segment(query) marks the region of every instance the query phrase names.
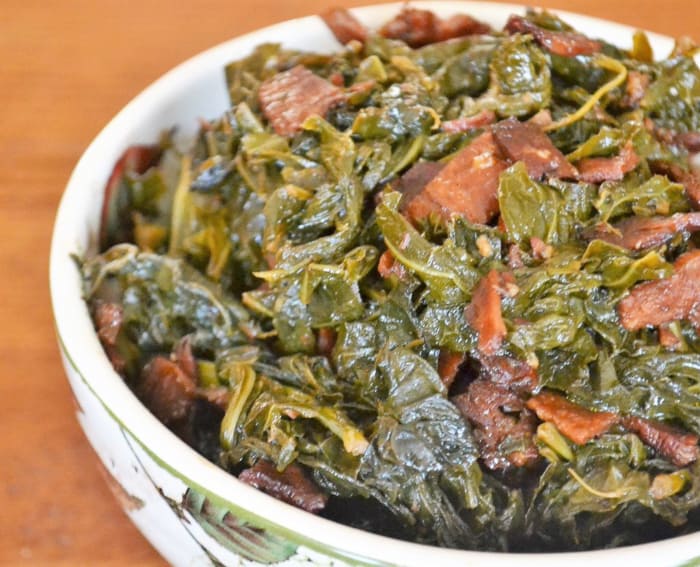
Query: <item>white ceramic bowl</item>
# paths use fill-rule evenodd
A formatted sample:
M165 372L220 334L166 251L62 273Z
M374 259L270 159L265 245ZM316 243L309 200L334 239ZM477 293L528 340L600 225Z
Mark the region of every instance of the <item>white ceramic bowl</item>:
M408 565L419 566L475 565L532 567L637 564L661 566L700 565L700 533L651 544L603 551L556 554L503 554L449 550L394 540L347 527L312 515L278 501L242 483L189 448L147 411L113 370L100 345L81 295L79 274L70 254L86 255L94 251L104 187L112 167L126 147L135 143L153 143L161 130L177 125L182 136L193 134L199 117L217 118L228 106L223 70L225 64L248 54L258 43L274 41L289 47L320 51L340 48L320 18L313 16L278 24L224 43L190 59L165 75L131 101L98 135L81 158L70 179L58 212L52 242L50 268L51 292L58 338L66 370L79 405L78 418L96 452L121 488L123 505L133 521L165 558L175 565L213 565L217 560L227 565L281 562L285 565L332 564ZM511 13L523 13L524 7L473 2L416 2L414 6L428 8L443 16L458 12L469 13L499 28ZM580 30L624 47L630 47L633 29L621 25L562 12L563 17ZM400 9L400 3L353 9L359 19L370 26L384 23ZM667 54L674 44L670 38L649 34L656 54Z

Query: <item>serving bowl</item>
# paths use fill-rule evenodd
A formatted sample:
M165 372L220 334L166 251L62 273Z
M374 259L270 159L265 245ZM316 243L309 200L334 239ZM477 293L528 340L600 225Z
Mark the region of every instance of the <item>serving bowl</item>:
M59 208L52 241L50 273L52 298L57 334L64 365L78 404L78 418L89 440L112 477L126 513L163 556L174 565L300 564L433 565L548 566L589 564L610 565L626 561L652 565L700 565L700 533L649 544L601 551L551 554L509 554L450 550L395 540L344 526L302 511L255 490L197 454L156 419L132 393L104 355L82 296L80 276L71 255L86 256L96 251L104 186L114 163L129 145L155 142L161 131L177 125L178 136L183 142L196 131L198 117L212 118L222 114L229 104L223 69L228 62L247 55L257 44L274 41L287 47L319 51L339 49L339 45L319 17L311 16L275 25L221 44L185 62L154 83L127 105L99 134L84 153L70 179ZM427 8L444 17L457 12L468 13L499 28L511 13L523 13L522 6L473 2L418 2L412 5ZM559 11L567 21L584 32L628 48L634 30L626 26ZM372 26L389 20L403 5L397 3L360 8L352 11L363 23ZM674 44L671 38L648 34L656 53L668 53Z

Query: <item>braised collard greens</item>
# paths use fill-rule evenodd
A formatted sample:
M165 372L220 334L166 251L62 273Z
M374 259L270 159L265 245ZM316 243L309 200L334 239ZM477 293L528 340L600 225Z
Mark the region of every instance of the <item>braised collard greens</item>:
M225 69L232 106L219 119L204 121L191 151L179 151L166 133L158 146L131 146L117 164L106 189L99 255L81 261L86 295L100 340L114 366L154 414L197 450L247 483L304 509L381 534L453 548L519 551L557 551L619 546L691 532L700 528L700 252L695 234L700 228L700 181L689 164L700 147L700 76L691 42L679 41L668 59L655 62L644 34L636 34L630 51L581 35L551 13L531 11L497 31L464 14L444 19L409 6L376 33L366 29L346 10L331 10L322 17L346 48L332 55L293 51L268 43Z

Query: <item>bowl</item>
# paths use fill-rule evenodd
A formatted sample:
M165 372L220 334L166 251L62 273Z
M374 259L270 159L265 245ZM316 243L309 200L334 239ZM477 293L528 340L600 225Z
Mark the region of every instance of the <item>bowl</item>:
M226 63L246 55L259 43L274 41L289 47L319 51L339 49L339 45L319 17L311 16L281 23L220 44L177 66L137 96L101 131L82 156L70 178L57 215L51 248L50 283L56 331L65 369L78 404L77 417L93 447L118 486L121 503L134 523L167 560L175 565L256 564L393 565L471 565L508 566L613 565L628 561L660 566L700 564L700 533L648 544L601 551L549 554L513 554L450 550L396 540L351 528L307 513L257 491L200 456L161 424L136 398L110 364L98 340L81 293L81 280L71 255L87 256L96 250L103 189L114 163L130 144L155 142L161 130L176 125L183 140L195 132L198 117L216 118L229 105L223 70ZM524 12L521 6L472 2L415 2L414 6L430 9L442 16L464 11L500 28L510 14ZM584 16L559 12L567 21L584 32L629 48L633 28ZM352 11L364 24L377 25L390 19L403 5L398 3L364 7ZM669 53L673 45L671 38L648 34L656 53Z

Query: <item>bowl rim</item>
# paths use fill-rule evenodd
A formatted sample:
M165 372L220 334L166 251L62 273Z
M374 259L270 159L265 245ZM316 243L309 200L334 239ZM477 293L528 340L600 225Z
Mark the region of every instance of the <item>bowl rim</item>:
M291 28L318 28L323 23L316 15L297 18L262 28L226 41L195 55L158 78L120 110L96 136L82 155L70 176L56 215L50 250L50 291L55 327L59 345L66 359L115 421L130 433L158 464L213 500L233 510L236 515L296 543L346 561L366 564L461 565L468 561L476 564L528 566L583 565L592 561L614 562L654 555L665 564L687 562L700 553L700 532L655 542L606 550L553 553L519 554L448 549L389 538L321 518L279 501L243 483L227 472L205 459L166 428L144 407L112 367L99 342L82 295L79 276L71 255L87 250L85 233L96 220L87 218L85 201L96 184L100 192L111 166L100 172L109 155L117 156L125 148L118 133L148 115L168 92L175 92L216 69L221 73L222 63L238 58L237 49L271 40L278 32ZM461 11L489 19L504 20L510 13L522 13L525 5L464 1L410 2L413 7L429 9L443 15ZM581 30L606 38L611 35L630 38L635 29L626 25L560 10L552 10ZM367 24L385 21L403 6L403 1L349 9L361 20ZM671 51L672 38L649 32L649 38L656 51ZM95 170L103 177L102 185L95 181Z

